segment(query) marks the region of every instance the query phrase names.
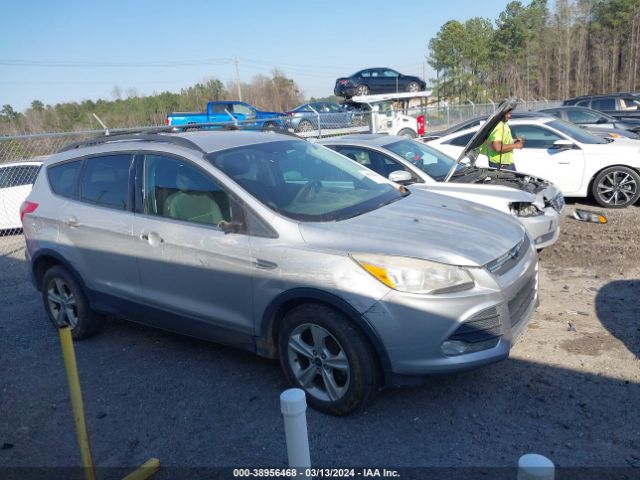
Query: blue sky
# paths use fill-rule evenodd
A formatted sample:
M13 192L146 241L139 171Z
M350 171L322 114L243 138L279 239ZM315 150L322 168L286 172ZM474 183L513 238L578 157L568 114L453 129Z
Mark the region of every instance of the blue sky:
M0 105L10 104L15 110L23 111L36 99L48 104L70 101L113 99L114 87L119 86L124 96L132 89L143 95L178 90L215 76L224 83L235 78L234 57L238 58L241 81L249 81L256 74L268 75L276 66L300 86L306 97L331 95L335 79L366 67L383 66L395 68L404 73L422 76L428 42L446 21L480 16L494 20L507 4L507 0L455 0L443 1L395 0L369 0L365 2L342 0L270 0L209 1L119 0L2 0L3 27L0 31ZM427 77L433 75L427 66Z

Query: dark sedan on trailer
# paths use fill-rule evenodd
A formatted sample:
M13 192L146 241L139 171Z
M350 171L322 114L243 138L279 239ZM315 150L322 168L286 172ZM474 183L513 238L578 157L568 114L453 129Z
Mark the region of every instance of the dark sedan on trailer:
M342 77L337 79L334 89L334 95L342 97L349 98L355 95L364 95L381 93L414 92L425 90L426 86L426 82L416 76L404 75L390 68L369 68L357 72L348 77Z

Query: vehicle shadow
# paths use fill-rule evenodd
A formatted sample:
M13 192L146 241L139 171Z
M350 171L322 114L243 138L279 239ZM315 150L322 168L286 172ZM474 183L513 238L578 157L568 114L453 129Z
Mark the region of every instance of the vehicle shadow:
M640 279L633 280L617 280L604 285L597 293L595 301L596 313L603 326L615 337L624 343L628 350L634 354L636 358L640 358L640 326L638 322L640 315L640 304L638 300L640 296Z

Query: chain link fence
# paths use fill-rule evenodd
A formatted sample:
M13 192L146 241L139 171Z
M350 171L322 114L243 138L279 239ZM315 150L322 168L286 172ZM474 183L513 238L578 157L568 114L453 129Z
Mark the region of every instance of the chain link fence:
M374 132L418 137L423 127L425 135L477 116L490 114L497 108L497 103L435 106L418 106L399 108L392 102L375 104L372 112L370 105L351 105L349 109L337 109L328 102L322 109L318 108L281 117L283 127L303 138L318 138L330 136ZM29 193L42 161L49 155L72 143L88 140L104 134L104 130L93 130L63 133L49 133L0 137L0 256L14 253L25 245L21 231L20 206ZM526 111L557 106L561 102L553 101L520 102L517 111ZM124 133L158 127L146 127L139 129L121 129L111 133Z

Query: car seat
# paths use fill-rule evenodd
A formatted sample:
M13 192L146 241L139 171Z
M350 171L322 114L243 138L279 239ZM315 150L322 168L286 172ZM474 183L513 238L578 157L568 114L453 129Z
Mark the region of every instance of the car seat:
M181 220L212 225L216 225L224 219L221 210L209 192L194 189L194 183L190 177L179 172L176 177L176 184L180 190L167 198L164 204L163 213L165 217Z

